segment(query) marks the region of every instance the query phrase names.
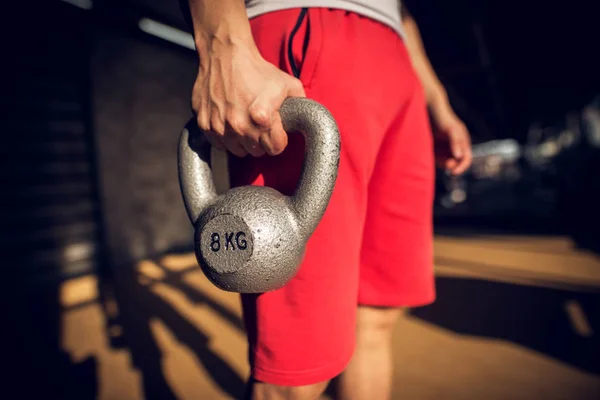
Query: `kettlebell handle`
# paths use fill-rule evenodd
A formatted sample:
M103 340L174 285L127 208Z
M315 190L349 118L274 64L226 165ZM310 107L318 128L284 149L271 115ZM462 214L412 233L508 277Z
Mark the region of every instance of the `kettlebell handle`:
M180 136L178 151L178 168L180 187L186 210L189 218L194 225L202 211L208 206L218 197L216 188L214 183L210 166L211 148L210 144L205 138L198 126L196 121L193 117L186 125Z
M303 133L305 140L305 157L301 176L291 199L300 233L306 239L313 233L321 219L329 203L337 177L340 153L340 139L338 127L333 117L325 107L315 101L305 98L291 97L284 100L279 111L284 129L287 133L298 132ZM186 126L180 137L178 157L180 184L184 201L189 218L195 224L202 211L218 197L209 164L210 156L210 146L197 126L196 122L193 118Z

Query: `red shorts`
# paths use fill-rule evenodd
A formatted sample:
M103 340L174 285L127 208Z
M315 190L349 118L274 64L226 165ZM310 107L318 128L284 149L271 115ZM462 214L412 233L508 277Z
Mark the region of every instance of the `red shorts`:
M258 295L243 295L242 301L249 342L253 377L257 380L279 385L299 386L328 380L342 372L353 354L357 305L397 307L425 305L435 299L432 254L432 207L434 184L434 163L432 137L423 93L402 40L392 29L372 20L346 11L313 7L300 21L301 9L292 9L265 14L250 21L255 41L264 58L288 73L299 76L308 96L328 108L338 123L341 136L341 157L337 182L327 211L307 246L305 257L297 276L281 289ZM230 157L231 186L251 184L272 186L288 195L292 194L299 177L304 156L302 134L293 134L285 151L279 157Z

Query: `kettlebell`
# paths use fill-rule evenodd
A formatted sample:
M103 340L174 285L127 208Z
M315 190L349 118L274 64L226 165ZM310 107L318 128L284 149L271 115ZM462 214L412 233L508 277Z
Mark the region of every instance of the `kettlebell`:
M178 154L178 166L180 186L187 213L195 229L194 240L195 254L199 265L209 280L221 290L242 293L263 293L283 287L296 273L303 257L306 243L318 225L329 203L337 177L340 153L340 138L337 124L328 109L311 99L291 97L284 100L279 111L284 129L288 134L303 133L305 140L305 156L301 176L293 196L286 196L271 187L247 186L236 187L219 196L216 191L209 162L210 158L210 144L206 141L195 120L191 120L181 133Z

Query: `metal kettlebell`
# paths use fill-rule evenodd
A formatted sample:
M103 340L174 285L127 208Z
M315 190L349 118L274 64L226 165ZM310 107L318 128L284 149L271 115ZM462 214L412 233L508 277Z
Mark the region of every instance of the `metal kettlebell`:
M223 290L241 293L261 293L277 289L285 285L296 273L304 254L305 244L318 225L329 203L337 177L340 153L340 139L337 124L326 108L314 101L304 98L287 98L279 109L285 132L303 132L305 139L305 157L302 173L295 192L291 197L285 196L273 188L253 186L234 187L221 196L217 195L209 164L210 156L210 146L193 120L186 126L180 137L178 160L180 186L188 215L195 227L194 245L196 257L201 268L210 281Z

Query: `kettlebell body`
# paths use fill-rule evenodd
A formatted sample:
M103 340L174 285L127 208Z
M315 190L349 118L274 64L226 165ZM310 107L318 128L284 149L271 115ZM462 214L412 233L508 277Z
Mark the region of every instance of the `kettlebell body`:
M220 197L200 215L195 227L195 249L197 258L202 269L211 282L223 290L245 293L270 291L281 287L294 276L304 253L305 244L296 221L292 203L289 198L270 187L244 186L231 189Z
M333 117L322 105L306 98L287 98L279 110L285 131L291 134L304 133L306 148L303 169L296 191L292 196L286 196L270 187L246 186L232 188L224 194L217 196L209 164L210 147L192 119L181 134L179 149L179 180L186 209L195 229L194 247L197 260L204 273L212 283L223 290L241 293L261 293L281 288L296 274L304 253L306 242L315 230L327 207L337 178L340 148L339 132Z

